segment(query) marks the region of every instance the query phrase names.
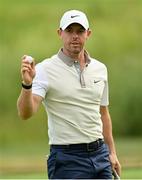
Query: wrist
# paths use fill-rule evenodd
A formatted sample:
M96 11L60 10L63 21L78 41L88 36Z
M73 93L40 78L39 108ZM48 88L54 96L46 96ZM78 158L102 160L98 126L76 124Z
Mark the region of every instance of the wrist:
M116 154L116 152L111 152L110 150L110 155L114 156L118 156Z
M23 81L22 82L22 88L27 89L31 89L32 87L32 83L28 84Z

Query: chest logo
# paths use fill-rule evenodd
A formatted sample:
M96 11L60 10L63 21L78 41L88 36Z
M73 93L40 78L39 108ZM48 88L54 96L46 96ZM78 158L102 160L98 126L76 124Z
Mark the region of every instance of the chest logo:
M97 83L101 81L102 80L94 80L94 83Z

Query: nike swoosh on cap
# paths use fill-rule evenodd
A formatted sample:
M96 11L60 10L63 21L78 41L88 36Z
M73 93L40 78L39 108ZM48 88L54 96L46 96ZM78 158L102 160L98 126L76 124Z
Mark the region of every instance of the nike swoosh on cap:
M70 17L73 18L80 16L78 15L75 15L73 16Z

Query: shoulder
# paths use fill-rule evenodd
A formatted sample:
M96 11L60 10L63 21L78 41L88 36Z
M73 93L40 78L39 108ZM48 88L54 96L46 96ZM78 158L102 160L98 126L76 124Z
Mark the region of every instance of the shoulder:
M91 62L92 65L98 68L100 68L106 70L107 70L107 69L106 65L99 60L98 60L94 58L90 58Z
M36 64L36 70L40 71L44 71L48 69L48 68L53 66L57 60L58 56L57 58L57 55L53 55L52 57L48 58L47 58Z
M90 63L91 67L95 70L94 71L100 72L102 74L107 74L107 66L99 60L98 60L94 58L90 58L91 62Z
M89 73L93 74L94 75L99 78L106 80L107 80L108 74L106 65L99 60L98 60L94 58L91 58L90 56L90 63L88 67L89 67Z

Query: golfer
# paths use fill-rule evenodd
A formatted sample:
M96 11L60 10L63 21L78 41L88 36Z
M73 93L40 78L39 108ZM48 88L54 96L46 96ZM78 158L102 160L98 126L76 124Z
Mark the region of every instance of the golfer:
M31 117L38 109L42 102L48 115L48 129L50 149L50 155L47 161L48 173L49 179L112 179L112 170L115 169L120 176L120 164L117 157L112 132L112 127L111 120L108 108L109 103L108 98L108 86L107 69L105 65L97 60L91 57L84 47L87 40L91 34L87 17L83 12L76 10L72 10L65 12L60 21L60 25L58 30L58 34L63 44L58 53L49 58L44 60L35 66L34 62L30 63L25 56L22 59L21 72L22 80L22 89L17 104L20 117L25 120Z

